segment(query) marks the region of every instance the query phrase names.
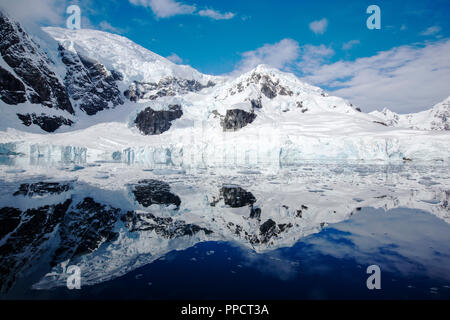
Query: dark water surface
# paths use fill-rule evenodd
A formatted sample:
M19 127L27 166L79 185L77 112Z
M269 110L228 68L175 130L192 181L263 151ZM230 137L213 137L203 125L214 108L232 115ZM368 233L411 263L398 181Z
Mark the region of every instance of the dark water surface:
M82 290L70 290L64 287L50 290L32 290L26 287L2 298L49 299L330 299L370 299L374 298L389 299L450 299L450 226L427 212L409 209L396 209L388 211L363 208L359 214L344 222L327 227L319 233L306 237L289 248L278 249L268 253L258 254L228 242L204 242L182 251L173 251L153 262L116 279L92 286L82 286ZM366 286L367 275L366 268L373 263L381 267L381 290L368 290Z

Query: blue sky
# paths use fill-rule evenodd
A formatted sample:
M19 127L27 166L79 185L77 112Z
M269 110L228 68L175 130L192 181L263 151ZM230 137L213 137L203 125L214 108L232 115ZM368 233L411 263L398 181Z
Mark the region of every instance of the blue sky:
M83 19L82 27L99 29L120 34L153 51L178 63L188 64L202 72L212 74L235 74L248 70L258 63L266 63L283 70L293 72L306 81L324 88L332 93L347 98L360 105L366 111L388 107L399 112L414 112L428 108L450 95L450 0L419 1L415 0L402 1L396 0L385 1L345 0L284 1L266 0L116 0L110 1L88 0L71 1L63 0L16 0L16 7L20 8L24 2L41 3L40 8L29 15L38 20L40 24L64 26L66 6L77 3L81 8ZM368 5L378 5L381 10L381 30L369 30L366 25Z
M450 0L419 1L375 1L381 10L382 18L382 30L369 30L366 26L367 17L366 8L375 2L371 1L335 1L316 0L312 1L286 0L282 1L270 0L229 0L223 1L211 0L193 1L185 0L183 4L194 5L200 9L210 8L222 13L235 13L234 17L227 20L219 20L188 14L181 14L161 19L149 8L134 5L126 0L121 1L93 1L93 15L88 11L88 18L95 27L106 20L116 31L155 52L164 56L175 53L186 62L202 72L216 74L231 72L241 57L240 54L288 38L295 40L301 45L309 44L330 46L336 51L330 61L354 59L358 57L372 56L378 52L398 46L435 39L437 35L444 37L450 37ZM328 26L323 34L315 34L309 27L310 22L327 18ZM422 32L431 26L439 26L440 32L422 37ZM350 50L342 50L342 44L354 40L360 41Z

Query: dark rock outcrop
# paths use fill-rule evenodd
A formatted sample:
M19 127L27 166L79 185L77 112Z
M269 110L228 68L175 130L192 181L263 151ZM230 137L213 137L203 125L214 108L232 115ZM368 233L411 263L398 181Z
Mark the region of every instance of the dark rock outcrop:
M379 121L373 121L374 123L382 125L387 127L388 125L386 123Z
M256 118L256 114L252 112L251 113L240 109L230 109L232 110L227 110L226 114L223 120L222 126L224 131L236 131L244 127L253 122Z
M82 202L77 204L73 209L64 216L59 230L59 234L61 241L59 246L55 251L52 263L54 265L63 261L85 254L89 253L97 249L102 243L110 241L116 238L117 234L114 230L115 224L119 217L122 210L98 203L89 197L85 197Z
M306 107L304 107L303 102L304 101L297 101L296 104L297 108L301 109L301 112L304 113L310 110Z
M277 95L277 93L274 87L271 83L263 83L261 86L261 91L267 98L272 99L276 97Z
M223 186L220 192L221 196L224 200L225 205L229 206L233 208L237 208L247 206L252 206L256 201L256 199L251 192L248 192L240 187L236 186Z
M22 212L19 209L6 207L0 209L0 239L3 239L6 235L10 233L17 228L21 221L20 216Z
M16 105L20 103L23 103L27 101L25 87L23 83L13 75L9 72L1 67L0 68L0 99L6 103L12 105Z
M260 227L260 242L263 243L268 243L272 238L276 237L280 234L294 226L291 223L287 224L278 224L277 226L276 222L271 219L268 219L267 221L263 223Z
M263 105L262 104L261 98L257 99L258 100L254 99L253 99L249 102L251 102L252 109L262 109Z
M71 185L69 183L47 182L36 182L38 183L25 184L21 184L18 191L14 192L14 196L19 196L19 195L31 197L36 196L42 196L50 194L60 194L68 191L71 189Z
M116 82L123 80L122 74L116 71L108 71L105 66L93 60L67 50L60 46L59 50L62 62L67 66L67 72L64 81L72 98L76 102L80 109L92 116L100 111L110 108L110 103L114 107L124 104L121 94Z
M31 267L45 254L50 254L51 259L49 267L91 252L99 248L102 243L115 239L117 234L114 230L116 222L121 217L121 210L98 203L91 198L87 197L71 209L72 200L70 199L58 204L44 206L24 211L14 208L0 208L0 291L8 291L17 279L21 277Z
M67 90L56 75L51 69L52 62L47 55L28 35L19 24L12 21L0 11L0 53L4 61L8 64L23 83L27 85L26 91L27 95L27 100L34 104L40 104L50 108L62 109L74 115L74 112ZM0 91L7 89L2 86Z
M293 96L294 93L287 87L281 85L279 79L273 79L273 77L268 74L263 73L259 72L253 72L250 77L243 81L239 83L234 87L230 89L230 94L234 95L238 92L243 92L247 86L248 87L253 84L256 84L260 86L261 93L268 98L271 99L275 98L278 95Z
M62 203L49 206L49 205L33 209L29 209L22 213L19 209L6 208L0 209L1 213L7 213L6 221L8 227L2 230L2 233L6 233L7 239L0 246L0 291L8 291L17 279L21 277L21 273L25 271L33 259L38 259L47 248L45 244L52 236L61 222L71 203L70 199Z
M253 194L238 186L224 186L220 189L220 193L219 197L212 197L212 201L210 203L211 206L214 207L223 199L225 205L232 208L250 207L250 214L249 218L259 220L261 216L261 209L254 205L257 201Z
M164 238L171 239L186 236L192 236L202 231L206 234L212 234L212 231L194 224L188 224L183 221L175 220L170 217L157 217L150 213L137 214L134 212L128 212L126 215L122 216L122 221L126 223L127 228L132 232L143 231L154 231L158 235Z
M177 105L171 105L168 110L156 111L149 107L139 113L135 119L135 123L140 132L146 135L155 135L160 134L169 130L171 126L173 121L180 118L183 114L181 106Z
M260 233L263 234L267 234L275 229L276 225L276 223L271 219L269 219L260 226Z
M172 96L179 94L185 94L189 92L197 92L209 87L216 86L211 80L207 84L203 84L195 80L180 79L173 77L167 77L162 79L158 83L150 82L141 82L135 81L130 85L129 89L124 92L124 95L131 101L137 102L139 100L144 98L152 100L155 100L161 97Z
M170 185L162 181L154 180L143 180L138 182L138 185L134 186L132 191L138 203L145 207L148 207L154 204L164 205L168 206L170 205L174 205L179 208L181 201L179 197L171 192Z
M261 212L262 213L260 208L256 207L253 207L252 205L249 218L252 219L260 220L261 216Z
M282 233L286 232L294 226L290 223L286 224L278 224L271 219L269 219L259 226L259 232L254 234L246 232L243 227L237 224L230 222L226 225L229 230L234 234L243 239L244 239L253 245L270 244L271 240L278 237Z
M17 114L18 117L22 122L25 126L30 126L33 124L37 125L43 130L50 133L55 131L63 125L67 126L71 126L74 122L61 116L49 116L42 114L39 116L34 113L32 114Z

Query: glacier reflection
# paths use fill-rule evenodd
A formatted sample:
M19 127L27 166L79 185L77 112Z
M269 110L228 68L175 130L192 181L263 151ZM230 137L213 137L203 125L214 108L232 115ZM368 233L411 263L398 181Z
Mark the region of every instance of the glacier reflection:
M166 168L149 168L116 163L98 163L59 163L54 167L28 164L21 166L0 165L0 172L5 179L0 182L1 257L0 284L3 297L72 296L91 297L97 288L112 294L109 286L120 283L142 269L155 268L175 254L190 262L196 261L200 269L214 256L226 266L232 259L240 262L229 267L227 275L232 278L246 270L248 281L268 281L275 287L285 285L291 292L296 286L299 297L333 297L326 282L319 282L326 287L306 290L314 278L333 279L341 286L346 281L356 286L349 285L349 294L365 281L365 266L376 263L388 274L404 279L426 278L442 285L444 298L450 275L450 226L448 168L444 166L340 164L308 164L268 172L265 168L213 169L197 170ZM69 264L81 267L83 288L80 293L70 293L65 287L67 275L65 271ZM185 265L175 258L169 268L175 272L181 272ZM198 283L202 283L202 275L193 264L191 268ZM217 252L230 245L230 256ZM202 259L198 258L197 247L206 250ZM180 298L189 289L180 284ZM269 298L281 298L284 294L272 292ZM166 277L163 268L157 276L162 279ZM359 270L358 283L351 275ZM338 275L337 263L345 266ZM207 254L215 245L217 254ZM159 291L161 298L167 296Z

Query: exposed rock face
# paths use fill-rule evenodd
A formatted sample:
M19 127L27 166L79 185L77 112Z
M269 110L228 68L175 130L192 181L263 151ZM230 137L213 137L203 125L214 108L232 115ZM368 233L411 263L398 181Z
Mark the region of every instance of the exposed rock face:
M205 85L195 80L180 79L172 77L168 77L161 79L158 83L146 82L140 82L134 81L130 86L128 90L123 93L130 101L136 102L141 99L146 99L155 100L161 97L170 96L174 96L178 94L185 94L189 92L197 92L209 87L215 86L215 83L210 81Z
M29 101L33 104L37 104L52 108L64 110L71 114L75 114L70 98L72 98L80 109L89 115L93 115L102 110L117 106L124 103L116 81L122 81L123 77L120 73L113 70L109 71L102 64L67 50L59 46L60 57L66 68L66 75L63 82L55 73L55 64L43 50L29 36L18 23L12 21L0 11L0 55L12 71L0 67L0 99L7 104L15 105ZM40 115L33 114L22 114L18 113L18 117L25 126L37 125L47 132L53 132L63 125L71 126L73 122L63 116L50 116L45 112Z
M268 243L272 238L276 237L283 232L293 226L291 223L287 224L279 224L277 225L272 219L268 219L267 221L263 223L260 227L260 239L259 239L261 243Z
M136 212L129 212L121 218L126 223L127 227L131 232L144 231L155 231L156 234L164 238L171 239L186 236L192 236L202 231L206 234L211 234L212 231L194 224L187 224L183 221L176 221L169 217L157 217L150 213L137 214Z
M1 239L6 235L12 232L19 225L21 220L20 217L21 212L19 209L6 207L0 209L0 239Z
M216 206L222 199L225 205L233 208L250 207L250 214L249 218L252 219L260 220L261 214L261 209L253 204L257 201L253 194L238 186L223 186L220 190L220 194L218 198L214 197L210 203L211 206Z
M113 230L116 222L120 216L120 210L96 202L91 198L84 198L82 202L78 203L73 209L69 210L73 200L67 200L62 203L24 211L14 208L0 208L0 241L5 240L0 247L0 288L6 292L32 261L38 259L41 253L52 249L51 245L56 245L53 249L52 266L67 260L96 250L103 242L112 240L117 236Z
M142 180L136 185L132 191L138 203L145 207L148 207L154 204L170 206L168 205L174 205L179 208L181 201L179 197L171 192L170 185L164 182L156 180Z
M79 108L89 115L93 115L100 111L110 108L110 104L115 107L124 103L122 99L120 91L115 81L120 81L124 78L119 72L107 70L105 66L97 62L65 49L60 45L59 50L62 62L67 66L67 72L64 81L72 98L78 104Z
M230 109L232 110L227 110L225 117L222 124L224 131L236 131L244 127L253 122L256 118L256 114L252 112L251 113L240 109Z
M124 96L133 102L137 102L140 98L141 96L141 92L136 82L133 82L129 87L129 89L124 92Z
M386 123L378 121L373 121L373 122L387 127L388 125Z
M276 97L277 95L277 93L272 83L263 83L261 87L261 91L267 98L272 99Z
M140 132L146 135L155 135L160 134L169 130L171 126L173 121L180 118L183 114L181 106L177 105L171 105L168 110L156 111L149 107L139 113L135 119L135 123Z
M227 228L234 234L238 236L253 245L270 244L270 242L276 238L281 234L287 231L294 226L290 223L286 224L278 224L271 219L269 219L263 223L259 225L258 233L249 233L241 226L232 222L227 223ZM257 220L260 220L259 217ZM259 224L260 222L256 222Z
M253 205L250 212L250 214L249 218L252 219L260 220L261 216L261 209L257 207L253 207Z
M252 109L262 109L263 107L262 102L260 97L258 100L254 99L250 101L251 103Z
M41 196L49 194L60 194L67 191L71 189L71 185L69 183L47 182L37 182L39 183L25 184L21 184L19 190L14 193L14 196L18 196L20 195L25 196L32 197L36 195Z
M304 113L310 110L307 109L309 108L304 107L303 102L304 101L297 101L296 104L297 108L301 109L301 112Z
M236 186L223 186L220 192L221 196L224 200L225 205L229 206L233 208L237 208L247 206L252 206L256 201L256 199L251 192L248 192L240 187Z
M433 110L434 119L431 123L431 129L434 130L441 130L450 131L450 99L448 99L442 103L442 107L441 109L435 108L435 110Z
M254 71L249 78L244 81L237 84L234 88L230 89L230 94L234 95L237 93L243 92L246 88L253 84L256 84L260 86L261 93L265 95L267 98L272 99L278 95L293 96L294 93L288 88L281 85L278 79L273 79L267 74Z
M50 108L54 108L64 110L74 115L74 111L70 101L68 93L65 87L50 67L52 63L48 57L18 24L11 21L0 11L0 53L3 59L14 71L23 83L27 85L26 92L27 100L34 104L41 104ZM16 80L12 87L21 89L23 88ZM2 84L0 91L8 91L8 85L5 89ZM19 96L18 101L24 100Z
M116 222L121 217L121 210L98 203L89 197L72 206L72 200L68 199L53 205L48 205L22 211L16 208L0 208L0 291L8 291L13 283L32 266L35 261L41 259L42 252L51 252L51 266L98 249L103 242L113 240L116 236L114 230ZM32 198L58 194L63 194L72 189L72 183L44 182L39 182L28 184L22 184L14 196L22 195Z
M38 125L42 129L47 132L54 132L63 125L70 126L74 123L70 120L63 117L53 116L46 116L44 113L39 116L34 113L32 114L16 114L25 126L29 126L33 124Z
M88 196L84 200L64 216L59 231L61 241L59 246L56 250L53 259L53 265L61 262L93 251L99 247L104 242L111 241L118 235L113 230L122 210L98 203Z
M26 268L33 258L40 255L46 249L44 245L61 222L72 201L67 199L64 203L40 207L36 209L29 209L22 213L19 209L9 208L0 209L1 213L7 212L6 222L8 226L1 231L7 237L0 246L0 291L7 291Z
M386 108L384 108L381 112L377 112L377 111L371 113L374 114L374 115L379 117L384 121L382 122L388 126L390 126L394 127L398 125L400 120L400 115L395 113L390 110Z
M253 194L238 186L223 186L220 190L220 195L218 198L214 197L210 205L215 207L222 199L225 205L231 208L250 207L250 213L248 219L252 219L257 229L250 233L246 228L239 224L232 222L228 222L226 226L232 233L254 245L269 244L271 240L278 237L282 233L286 232L293 227L293 223L278 224L270 218L263 223L261 221L262 210L255 204L257 201ZM307 206L302 206L302 210L306 210ZM282 207L288 208L286 205ZM300 214L303 211L299 210Z
M0 99L6 103L12 105L16 105L20 103L23 103L27 101L25 87L23 83L8 71L0 67Z

